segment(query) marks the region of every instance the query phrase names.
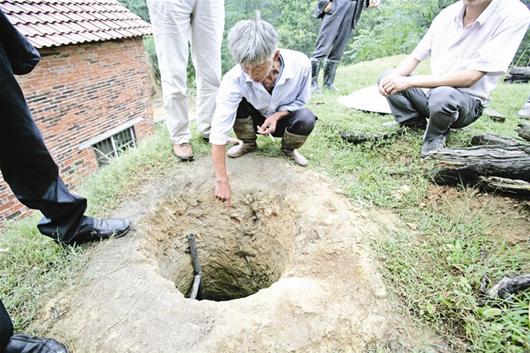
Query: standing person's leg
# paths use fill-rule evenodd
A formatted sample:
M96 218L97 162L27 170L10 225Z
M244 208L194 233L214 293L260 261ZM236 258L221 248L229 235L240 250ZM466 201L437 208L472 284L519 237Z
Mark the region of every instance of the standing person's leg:
M479 100L455 88L443 86L431 90L428 98L429 114L429 120L424 137L424 142L421 153L424 156L443 148L450 128L461 128L469 125L476 120L482 115L483 107Z
M344 9L340 1L334 1L330 13L326 14L322 19L322 21L318 35L314 51L311 57L312 71L312 89L314 92L319 90L318 85L318 77L321 66L321 61L327 58L333 46L335 38L340 29L340 25L345 14Z
M191 135L189 127L187 92L187 65L189 52L188 47L190 38L191 20L193 0L176 0L170 1L148 0L147 3L153 28L154 38L161 78L164 107L166 112L166 122L173 145L174 152L181 160L190 160L193 156L190 143Z
M357 6L357 1L345 0L339 0L341 3L341 7L344 15L340 24L339 29L333 42L333 45L326 60L324 70L324 88L335 90L334 81L338 65L342 57L353 32L355 14Z
M0 353L3 352L13 334L13 325L11 320L1 300L0 301Z
M192 59L195 67L197 88L197 125L199 133L205 138L209 137L212 116L214 115L216 96L220 85L221 75L221 45L223 36L224 24L224 0L196 0L191 23L191 41Z
M95 231L101 236L102 232L118 230L125 233L124 227L128 229L130 222L121 220L114 220L102 222L83 215L87 204L86 199L71 194L68 190L59 176L57 167L46 147L41 134L34 122L23 94L11 70L11 66L2 46L0 46L0 84L2 89L0 96L0 105L3 109L0 120L0 169L4 179L9 185L18 200L28 207L40 210L44 216L38 226L40 232L60 242L70 244L74 242L80 242L94 240L91 232ZM100 225L100 229L94 228Z
M281 146L282 152L289 158L293 160L298 164L305 167L308 163L307 159L297 151L305 142L307 138L314 128L317 118L315 114L310 109L305 108L292 112L278 122L276 130L273 136L282 137Z
M318 35L314 51L311 57L312 59L321 60L327 58L331 51L335 40L340 30L340 27L344 19L346 12L351 1L347 0L335 0L332 4L332 8L329 14L324 15Z
M86 206L86 200L69 193L58 174L58 168L45 146L42 136L32 118L31 113L18 83L11 72L11 67L3 48L0 45L0 83L2 90L0 101L3 111L0 117L0 168L4 179L9 185L18 200L30 208L41 210L45 217L39 224L39 230L44 234L64 242L70 242L82 219Z

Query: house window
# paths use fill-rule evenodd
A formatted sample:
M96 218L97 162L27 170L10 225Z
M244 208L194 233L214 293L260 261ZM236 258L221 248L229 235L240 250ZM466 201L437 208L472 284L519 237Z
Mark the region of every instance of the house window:
M136 139L134 129L132 126L111 136L97 143L92 146L95 150L97 162L98 162L99 166L104 166L110 163L110 160L125 151L132 147L136 147Z

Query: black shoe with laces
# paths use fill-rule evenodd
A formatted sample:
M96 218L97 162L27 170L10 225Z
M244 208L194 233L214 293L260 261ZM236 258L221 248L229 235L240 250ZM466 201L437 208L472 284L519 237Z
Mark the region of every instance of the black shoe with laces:
M33 337L21 334L17 334L12 336L5 349L3 353L68 353L67 349L64 345L57 341L53 339L47 338Z

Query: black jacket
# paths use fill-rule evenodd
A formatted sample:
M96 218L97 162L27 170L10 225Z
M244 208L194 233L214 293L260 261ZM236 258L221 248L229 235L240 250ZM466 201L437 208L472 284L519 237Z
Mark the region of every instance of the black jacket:
M10 63L14 74L21 75L31 72L41 59L40 55L36 48L12 25L0 8L0 44L3 48Z

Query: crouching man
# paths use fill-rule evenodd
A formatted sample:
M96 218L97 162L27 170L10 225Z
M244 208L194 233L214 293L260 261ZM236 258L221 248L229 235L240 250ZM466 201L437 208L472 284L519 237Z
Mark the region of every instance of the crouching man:
M491 93L500 77L506 72L527 30L530 19L530 11L518 0L460 0L440 12L424 37L413 52L389 75L380 80L379 87L380 93L387 97L392 113L399 124L417 128L426 128L421 155L426 156L444 147L446 138L450 128L463 128L478 119L489 102ZM410 76L420 62L431 56L431 75ZM431 90L426 94L421 88L427 88Z
M278 36L272 25L258 17L256 19L241 21L230 30L228 37L229 48L237 65L223 77L217 98L215 113L213 117L209 141L212 145L212 155L216 178L215 196L229 207L231 199L231 193L226 168L225 154L234 159L257 149L256 133L281 137L281 149L285 155L299 165L304 166L308 164L308 160L296 150L302 146L313 129L317 118L314 113L304 107L310 98L311 90L311 66L308 57L300 52L277 48ZM242 142L225 152L225 147L232 129Z

